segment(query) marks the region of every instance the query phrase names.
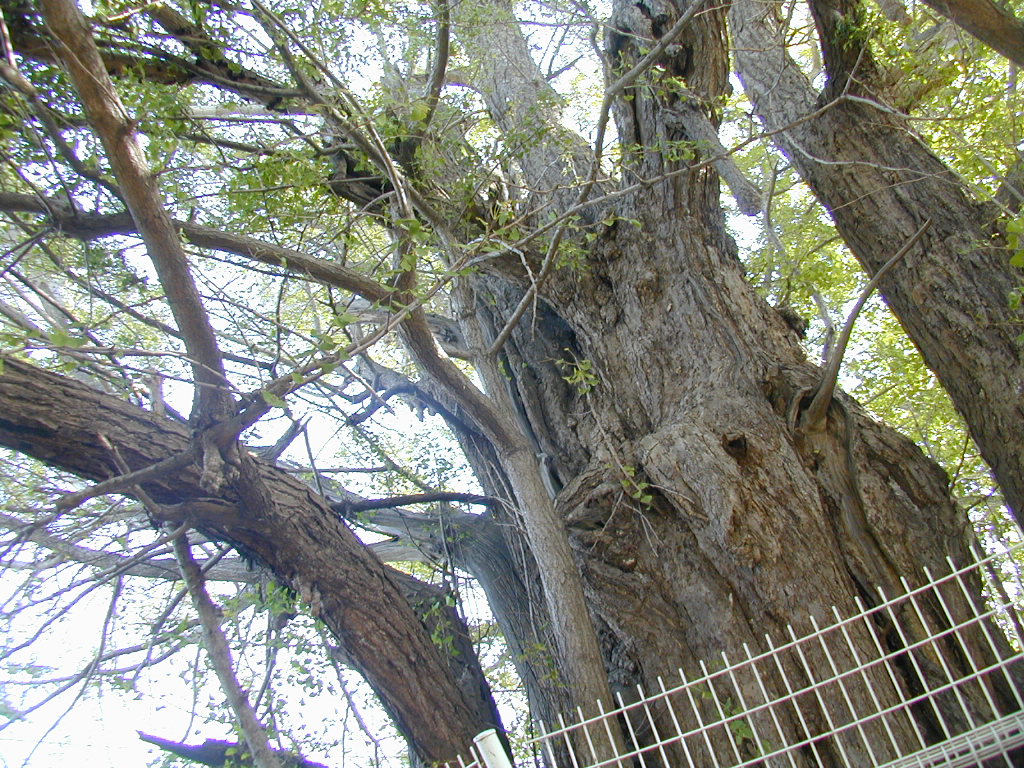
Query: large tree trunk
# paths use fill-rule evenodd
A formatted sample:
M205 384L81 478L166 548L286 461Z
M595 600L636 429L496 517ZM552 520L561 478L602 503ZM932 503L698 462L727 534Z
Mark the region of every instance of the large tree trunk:
M834 605L847 614L905 579L915 584L922 564L937 568L967 559L968 529L948 494L945 477L912 443L872 420L848 397L837 395L821 424L806 424L804 413L821 373L806 361L792 332L746 283L720 209L718 180L711 167L689 168L707 133L688 129L698 108L714 123L713 105L727 85L723 9L703 11L648 74L630 85L615 114L624 154L622 181L644 183L617 199L600 224L577 219L563 234L584 258L547 276L532 316L525 317L496 355L475 360L491 397L489 403L434 348L428 334L407 324L404 338L468 415L461 435L487 492L510 502L493 510L501 537L482 519L484 545L461 552L466 567L480 576L520 663L532 700L545 716L579 700L570 654L577 638L597 627L600 687L657 689L659 679L725 652L736 658L812 618L825 623ZM174 520L190 514L201 529L239 545L309 600L365 671L425 760L448 758L491 719L460 692L386 571L363 551L325 505L299 484L258 463L254 468L272 494L260 519L230 494L211 501L193 472L143 483ZM106 434L133 470L190 447L184 430L45 372L11 360L0 378L0 443L90 478L105 479L113 465L94 435ZM496 123L517 148L520 213L531 223L574 203L586 168L579 137L552 128L551 95L516 30L508 0L475 4L498 23L500 37L490 42L472 3L458 3L452 17L465 25L466 49L484 60L474 75ZM522 262L538 273L542 256L525 248L521 256L489 259L454 293L466 339L479 351L491 345L530 289ZM684 2L616 2L608 53L613 67L626 71L679 18ZM579 570L587 599L582 618L559 614L559 582L574 582ZM960 709L921 712L921 730L938 734L937 716L954 730L963 726ZM566 530L572 547L557 564L540 552L545 534L561 541ZM987 645L965 631L964 638L981 664L992 655ZM937 606L922 606L932 624L946 626L949 618ZM853 752L850 762L865 766L887 755ZM880 694L881 701L855 701L859 712L893 703ZM1008 691L992 690L996 706L1014 707ZM866 636L853 635L863 657L875 653ZM904 669L906 689L919 688L915 670ZM889 636L890 651L918 638ZM375 297L346 277L345 289ZM523 524L541 510L547 525ZM783 692L780 679L768 679L773 694ZM451 178L421 181L442 188ZM964 606L949 604L954 620Z
M917 583L922 565L938 568L968 559L966 526L948 493L945 475L909 441L871 419L845 395L833 400L823 429L803 428L800 418L821 375L805 359L791 330L746 283L718 204L718 179L708 168L687 174L666 150L690 141L679 115L688 105L672 94L671 78L685 78L692 92L710 101L724 85L721 12L707 12L653 77L665 80L636 86L619 108L618 127L624 145L636 147L625 177L653 180L617 205L618 221L600 226L581 266L556 272L542 290L547 302L512 335L499 360L480 361L492 388L509 388L537 452L553 463L558 508L570 531L613 686L622 691L637 683L656 690L658 677L696 669L698 660L762 647L765 632L781 638L790 622L805 626L806 615L825 623L834 605L848 614L857 610L855 599L876 603L880 587L892 593L902 577ZM466 338L491 338L512 312L526 287L509 274L478 278L476 288ZM612 46L625 65L635 60L634 41L655 39L677 16L677 6L660 3L661 15L619 11ZM578 391L559 379L583 362L597 377ZM865 767L878 757L862 752L851 759ZM960 715L952 708L942 714L961 727ZM925 733L938 733L936 722L923 722Z
M750 0L732 3L730 17L738 69L748 94L763 122L832 216L842 236L869 275L879 270L928 218L932 222L917 248L912 250L881 279L880 289L908 334L953 400L1019 522L1024 511L1024 399L1024 363L1018 338L1024 330L1024 313L1010 309L1009 295L1016 286L996 205L974 203L961 181L931 153L903 116L875 100L857 81L871 81L874 64L862 44L842 37L853 28L856 3L813 2L829 75L829 84L820 95L786 52L776 8Z
M281 583L293 589L332 632L353 664L363 673L419 759L426 764L453 759L466 750L476 732L500 725L479 666L455 668L474 658L471 654L460 661L445 658L403 594L411 591L404 575L395 573L370 554L322 498L287 473L249 457L269 494L263 516L252 513L231 488L215 499L200 486L198 470L192 465L179 472L163 472L140 483L166 517L155 522L188 523L212 538L233 543L241 552L265 565ZM192 449L189 433L181 424L153 415L82 384L5 356L0 371L0 444L87 479L101 481L119 474L108 443L134 472Z

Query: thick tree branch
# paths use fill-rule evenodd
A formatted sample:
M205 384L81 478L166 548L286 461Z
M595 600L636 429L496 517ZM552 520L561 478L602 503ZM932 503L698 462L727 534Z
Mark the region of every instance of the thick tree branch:
M434 55L433 68L424 96L428 110L419 127L421 137L426 132L430 125L440 99L441 91L445 83L450 54L450 29L451 25L449 0L438 0L439 14Z
M470 76L471 84L481 95L492 118L513 147L527 187L531 191L533 208L540 211L552 203L558 214L578 197L576 187L593 171L592 149L582 137L566 128L559 120L561 98L545 79L531 54L529 45L515 16L512 3L507 0L488 0L474 3L462 2L453 4L452 11L457 37L465 47L463 53L476 63ZM537 105L546 105L539 111Z
M299 594L322 620L358 665L403 733L407 734L424 760L441 762L463 751L475 733L495 724L467 702L451 680L449 667L397 587L388 569L370 554L320 496L283 471L251 459L268 496L259 509L244 504L230 487L214 498L201 486L198 470L192 466L175 475L152 478L142 486L172 523L187 521L213 539L230 541L244 554L261 562L284 584ZM191 438L187 428L90 389L82 384L5 356L0 381L0 444L90 480L103 480L119 472L96 436L104 434L132 471L188 449ZM422 682L415 687L407 684L412 673Z
M343 265L317 258L301 252L250 237L192 223L174 220L174 224L189 242L197 246L250 258L258 262L287 269L297 274L302 274L329 285L353 292L372 303L383 303L392 295L389 289L371 278ZM117 234L130 234L139 232L135 223L128 214L110 214L84 213L70 207L66 202L53 198L0 191L0 211L35 213L45 216L52 227L63 235L83 240L90 240Z
M135 486L157 476L172 475L195 461L195 457L193 451L189 451L171 456L152 465L133 472L116 476L90 486L84 490L68 494L57 501L56 508L61 511L66 511L78 506L90 499L110 493L126 492Z
M1005 57L1024 68L1024 22L1012 14L1007 5L997 3L992 0L923 0L926 4Z
M421 363L427 371L459 404L484 431L494 444L504 450L513 450L525 440L512 420L500 411L495 403L476 387L463 372L450 361L440 355L423 311L415 309L401 326L402 335L417 361Z
M191 745L177 742L144 733L139 730L138 735L141 740L187 760L218 768L226 765L243 766L251 765L253 761L241 759L245 749L235 742L207 739L200 745ZM327 768L323 765L292 754L274 750L280 764L296 768Z
M136 135L135 122L127 113L115 89L84 17L72 0L42 0L46 22L60 42L59 53L81 98L92 125L100 137L122 193L154 265L191 360L196 388L193 415L202 424L225 416L231 408L222 359L216 338L191 275L187 259Z

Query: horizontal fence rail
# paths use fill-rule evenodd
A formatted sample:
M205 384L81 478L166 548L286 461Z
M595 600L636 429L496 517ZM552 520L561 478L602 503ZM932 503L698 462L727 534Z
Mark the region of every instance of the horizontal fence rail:
M639 699L593 717L559 721L553 728L538 724L541 735L526 742L547 768L710 768L836 766L902 768L936 766L1024 766L1024 670L1023 587L1012 558L1024 544L985 558L975 552L975 562L937 578L925 569L923 586L912 588L904 579L900 596L880 594L876 605L867 607L857 600L857 612L847 618L834 608L831 622L822 626L810 616L810 631L798 635L790 626L788 639L778 644L766 635L765 650L755 653L745 644L743 658L700 662L699 672L666 685L660 678L658 692L639 692ZM460 763L461 768L509 768L509 762L492 732L478 737L472 763ZM626 748L611 752L618 731L625 737ZM978 599L979 585L983 586L986 599Z

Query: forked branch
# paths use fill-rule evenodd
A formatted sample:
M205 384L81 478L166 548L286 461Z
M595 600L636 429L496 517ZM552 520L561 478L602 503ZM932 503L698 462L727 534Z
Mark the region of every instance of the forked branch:
M883 277L915 245L932 223L928 218L906 242L895 255L891 258L878 270L865 287L847 318L839 338L832 350L822 375L822 380L801 420L801 427L808 432L822 428L836 387L840 369L853 328L860 311Z
M100 137L123 196L147 248L192 362L196 388L192 415L203 420L212 420L227 414L231 408L231 399L226 388L223 362L215 335L190 272L186 255L137 138L134 121L130 118L115 89L85 18L72 0L45 0L42 4L46 21L59 43L59 54L81 99L92 126Z

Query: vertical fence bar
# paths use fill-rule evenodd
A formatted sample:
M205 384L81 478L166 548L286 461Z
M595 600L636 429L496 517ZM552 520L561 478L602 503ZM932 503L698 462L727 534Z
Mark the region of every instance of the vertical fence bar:
M626 707L625 703L620 693L616 693L619 710L622 714L622 719L625 723L626 728L624 734L628 736L634 748L636 759L638 761L640 768L647 768L647 766L640 743L639 739ZM638 693L643 700L643 693L638 685Z
M560 714L558 715L559 727L558 732L561 736L564 742L566 750L568 751L573 768L580 768L579 762L577 758L575 749L563 716ZM584 735L590 743L589 731L584 730ZM593 752L593 745L590 744L591 751Z
M737 764L743 762L743 758L734 733L733 723L738 721L731 720L731 713L726 712L720 699L714 684L714 677L708 670L703 660L698 663L708 682L708 688L719 717L719 724L723 726L723 730L735 756ZM727 658L723 653L723 659Z
M911 592L911 588L905 579L901 578L904 588L909 593L909 600L916 616L925 633L933 650L933 656L938 659L939 666L967 723L969 730L978 726L973 708L964 697L964 693L961 688L961 681L956 679L940 643L942 642L942 631L940 627L932 628L929 624L928 619L921 607L915 594ZM936 584L933 591L938 592L938 588Z
M609 720L616 715L614 707L612 713L605 713L603 704L599 699L596 703L600 715L599 719L604 728L605 733L610 749L615 749L616 739L613 734L612 727ZM593 764L600 764L600 759L597 753L594 751ZM624 768L621 758L614 762L620 768ZM583 719L583 712L579 709L579 715L582 723ZM623 756L619 755L616 757L620 758ZM627 747L624 742L623 747ZM609 765L611 761L606 761ZM586 731L586 725L583 726ZM591 748L593 752L592 744Z
M979 632L983 632L984 619L972 601L968 601L970 618L962 622L958 622L954 616L938 585L935 590L936 598L942 609L945 618L952 630L951 638L955 640L959 648L961 657L966 660L971 672L970 677L976 680L979 688L992 714L987 720L994 720L1003 714L993 697L989 688L990 682L984 674L980 671L973 654L961 635L961 630L965 630L972 625L977 625ZM933 578L927 567L923 569L930 582Z
M588 764L592 764L598 762L598 751L596 747L588 725L584 722L586 718L581 707L577 707L577 718L580 724L580 729L584 737L591 756ZM609 726L606 722L602 721L601 724L609 734L608 736L610 743L615 744L610 734ZM599 700L597 703L600 712L603 716L603 709ZM574 764L578 763L574 758ZM600 726L597 731L600 733Z
M855 765L848 755L842 737L842 733L835 723L827 702L821 692L821 687L807 658L802 647L801 643L791 625L787 625L787 629L800 662L808 681L818 708L824 717L828 730L828 738L836 747L844 765L849 766Z
M788 748L785 732L779 720L775 705L779 703L770 697L766 686L748 645L744 642L743 647L749 664L758 686L759 691L773 723L779 742L779 748L785 750L785 755L791 767L796 768L793 756L793 750Z
M721 768L715 747L709 735L711 724L705 724L699 708L699 703L694 698L690 684L686 684L684 690L690 703L691 708L694 714L699 733L703 738L706 748L715 768ZM685 683L686 679L682 669L680 667L679 672L681 678ZM710 687L710 682L706 676L702 680ZM696 680L692 684L694 686L698 684Z
M654 713L650 705L656 696L645 697L639 684L637 688L642 703L642 707L652 734L653 743L656 744L663 768L673 768L665 751L665 743L660 734L657 725ZM658 683L663 688L660 677L658 677Z
M1000 662L1000 670L1009 688L1012 692L1018 709L1024 709L1024 700L1022 700L1021 693L1010 674L1009 665L1010 661L1021 661L1021 653L1014 654L1011 648L1000 650L996 641L992 636L991 625L995 626L996 630L1002 633L998 620L998 614L1005 611L1009 616L1009 626L1013 628L1019 648L1024 646L1024 638L1019 633L1018 613L1016 607L1003 589L995 589L987 569L982 568L981 572L990 589L995 593L990 600L994 609L991 622L981 621L980 625L990 651L995 659ZM954 579L965 601L970 605L973 612L977 612L974 602L964 581L962 573L958 573ZM1011 657L1003 658L1008 650ZM1007 639L1004 633L1003 642L1007 643ZM949 559L950 567L953 568L953 562Z
M854 598L859 611L859 619L872 639L879 659L882 659L890 681L893 687L895 696L899 701L904 702L906 698L904 688L899 681L899 677L893 667L892 659L888 656L877 633L875 625L859 596ZM907 706L903 705L899 710L903 714L917 738L918 748L926 747L927 742L916 719Z
M825 765L819 752L817 741L811 732L799 702L791 684L783 663L780 659L781 649L777 649L771 639L770 635L766 634L765 639L768 646L772 652L771 656L781 679L784 684L787 693L786 697L778 699L778 701L789 700L817 764L821 767Z
M868 676L867 671L869 662L863 661L850 635L847 623L843 621L842 617L837 608L833 606L833 613L837 625L841 627L841 632L847 648L851 654L855 667L858 672L863 687L868 693L875 712L880 712L883 708L873 685ZM891 727L889 716L882 716L880 720L888 738L894 756L900 756L902 753Z
M751 711L751 707L749 707L743 692L743 688L735 673L735 669L740 666L739 664L735 667L729 664L726 654L722 651L721 655L731 683L735 691L741 712L747 713ZM752 715L747 715L744 720L752 735L759 756L766 753L765 745L762 741L755 719Z
M836 662L831 649L826 641L826 635L832 628L820 629L817 619L811 614L810 619L819 646L827 661L832 674L831 680L838 686L850 715L850 721L845 727L848 732L851 725L856 734L860 737L860 741L875 766L881 763L864 728L866 717L860 713L846 685L845 678L846 669ZM836 741L841 740L843 733L836 733Z
M878 591L881 602L885 607L885 614L889 619L896 632L905 654L926 696L926 700L938 725L942 729L943 740L948 740L953 736L949 730L946 716L940 709L936 701L934 689L918 659L918 650L924 658L927 652L927 645L923 643L916 646L908 637L892 603L887 598L883 590L879 586ZM928 631L927 624L923 630Z
M677 740L681 747L684 755L687 761L688 768L696 768L684 735L684 731L667 690L661 677L659 675L658 682L667 708L677 735Z

